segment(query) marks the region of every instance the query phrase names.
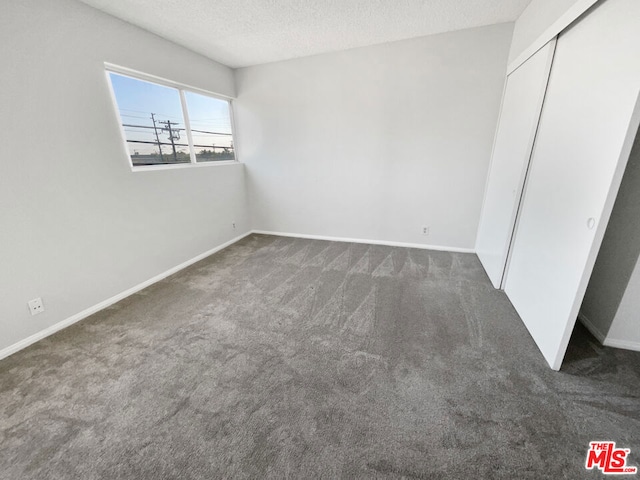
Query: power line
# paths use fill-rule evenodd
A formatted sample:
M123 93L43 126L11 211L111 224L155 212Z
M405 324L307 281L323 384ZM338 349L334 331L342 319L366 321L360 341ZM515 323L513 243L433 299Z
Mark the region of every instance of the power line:
M227 136L232 136L232 133L220 132L216 132L193 129L190 131L205 134L218 135ZM154 129L154 126L139 125L131 124L123 124L123 127L139 128L144 129ZM178 131L184 131L186 128L180 128L178 129L174 128L171 130ZM165 122L156 121L156 123L160 124ZM174 125L178 124L174 122L170 122ZM151 114L154 115L156 114Z
M204 148L208 148L213 150L217 149L228 150L233 150L233 146L202 145L204 144L194 144L193 147ZM146 144L154 145L158 145L158 142L152 141L137 140L127 139L127 143ZM160 145L166 145L164 146L174 145L177 147L189 147L189 144L174 143L164 142L160 142L159 146Z
M153 126L128 123L121 124L126 132L133 135L153 134L156 140L138 140L127 138L127 142L132 144L155 145L157 146L161 162L165 161L161 146L171 146L174 161L178 163L178 152L176 147L184 147L189 148L189 144L179 143L175 142L181 138L180 132L187 130L184 128L179 128L179 123L169 120L161 121L156 118L160 114L152 113L150 118L152 122ZM218 146L214 144L204 144L192 142L192 148L211 149L214 153L217 149L226 152L233 151L233 145L225 146L226 145ZM206 135L227 136L231 136L231 133L216 132L201 130L191 130L195 133L194 137L198 138ZM169 142L161 141L160 137L160 133L167 133ZM133 118L144 118L131 115L122 115Z
M148 117L137 116L135 115L124 114L120 113L120 116L123 117L131 118L144 119L148 119Z

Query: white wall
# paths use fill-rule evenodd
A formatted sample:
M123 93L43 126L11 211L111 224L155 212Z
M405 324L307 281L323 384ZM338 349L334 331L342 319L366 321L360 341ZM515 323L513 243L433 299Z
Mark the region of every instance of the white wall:
M559 33L594 4L598 0L533 0L522 13L515 23L512 42L509 54L509 63L515 62L519 58L523 61Z
M639 259L640 253L640 134L637 134L618 194L581 308L581 313L586 324L600 340L620 346L622 342L631 342L640 347L640 267Z
M235 73L238 96L236 107L240 153L247 165L254 228L261 230L360 239L426 244L473 249L503 86L512 25L504 24L240 69ZM430 236L421 236L421 225L430 225Z
M640 261L636 263L617 314L612 323L606 338L605 343L612 346L640 351Z
M198 255L249 230L242 165L219 166L136 173L131 172L111 100L103 65L105 61L223 94L234 95L232 70L73 0L5 0L0 21L0 113L0 143L2 150L0 181L0 344L1 350ZM27 300L42 296L47 311L33 318L28 312ZM231 221L238 223L237 231L231 229Z

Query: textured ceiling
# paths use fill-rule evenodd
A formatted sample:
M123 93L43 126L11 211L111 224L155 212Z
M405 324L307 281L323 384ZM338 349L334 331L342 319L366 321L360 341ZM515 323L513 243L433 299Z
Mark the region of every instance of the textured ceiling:
M532 0L80 0L85 3L229 66L240 67L333 51L515 20Z

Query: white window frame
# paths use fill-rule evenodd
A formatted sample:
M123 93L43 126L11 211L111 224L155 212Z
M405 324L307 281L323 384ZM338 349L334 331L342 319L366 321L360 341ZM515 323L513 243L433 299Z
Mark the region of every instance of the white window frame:
M110 90L112 101L119 124L121 132L125 154L130 168L134 172L191 168L210 167L239 164L234 117L234 98L177 82L153 75L105 62L105 72ZM110 73L126 76L137 80L146 81L178 90L182 108L190 154L190 163L184 163L145 165L134 166L129 151L128 143L115 92L111 80ZM228 102L231 128L231 135L233 144L234 160L226 160L202 162L197 162L195 150L193 143L185 93L186 91Z

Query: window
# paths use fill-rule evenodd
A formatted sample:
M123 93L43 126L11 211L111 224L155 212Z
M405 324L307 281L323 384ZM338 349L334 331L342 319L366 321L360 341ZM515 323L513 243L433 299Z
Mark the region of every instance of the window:
M168 82L158 83L108 69L108 74L113 91L132 167L143 167L165 165L210 163L235 160L231 116L230 101L207 93L197 92L182 86Z

